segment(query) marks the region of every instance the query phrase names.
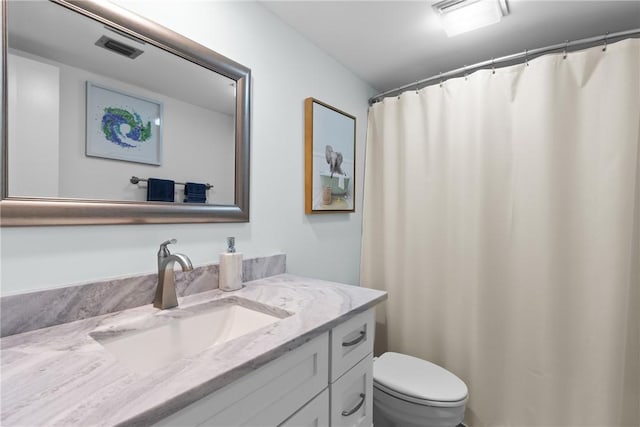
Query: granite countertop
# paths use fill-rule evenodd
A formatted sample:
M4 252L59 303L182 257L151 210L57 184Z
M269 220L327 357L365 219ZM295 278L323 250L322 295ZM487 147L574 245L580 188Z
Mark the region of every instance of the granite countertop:
M366 310L386 298L386 292L283 274L245 283L244 289L232 292L215 290L181 298L179 310L188 310L191 306L231 297L273 307L280 313L287 312L293 314L273 324L228 342L210 347L194 355L172 362L147 375L131 371L89 335L113 325L126 324L166 313L149 305L1 338L1 410L0 423L5 426L75 425L79 426L124 424L131 425L149 425L213 392L321 334L356 314Z

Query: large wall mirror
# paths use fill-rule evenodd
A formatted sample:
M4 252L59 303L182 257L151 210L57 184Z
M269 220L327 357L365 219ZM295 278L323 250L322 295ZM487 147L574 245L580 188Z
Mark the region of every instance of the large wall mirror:
M12 1L2 0L3 36L2 101L2 194L0 213L3 226L97 224L218 222L245 222L249 220L249 140L251 76L249 69L174 32L108 2L96 0L58 0Z

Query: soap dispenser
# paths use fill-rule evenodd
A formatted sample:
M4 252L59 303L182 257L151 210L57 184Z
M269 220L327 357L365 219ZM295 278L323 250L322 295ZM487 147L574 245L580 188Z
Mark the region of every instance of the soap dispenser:
M220 254L219 273L219 289L226 291L233 291L242 288L242 254L237 252L235 248L235 237L227 237L227 252Z

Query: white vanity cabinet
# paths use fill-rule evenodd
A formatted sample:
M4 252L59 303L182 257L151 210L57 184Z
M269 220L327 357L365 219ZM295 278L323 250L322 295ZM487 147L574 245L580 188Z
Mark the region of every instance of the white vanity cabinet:
M330 385L331 407L331 427L368 427L372 425L373 381L373 356L370 354L351 369L342 377L334 383Z
M329 425L329 389L325 388L321 394L316 397L310 402L279 426L280 427L321 427Z
M331 335L330 395L331 403L330 426L335 427L357 427L364 426L368 427L372 425L373 383L373 367L374 315L373 308L352 318L346 322L333 328Z
M156 426L284 426L288 427L353 426L372 426L372 356L374 333L373 308L355 316L318 337L254 371L248 373L238 380L166 418L159 422Z

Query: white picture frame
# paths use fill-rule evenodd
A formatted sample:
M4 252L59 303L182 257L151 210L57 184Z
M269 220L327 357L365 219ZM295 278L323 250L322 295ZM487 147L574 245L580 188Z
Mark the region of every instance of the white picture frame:
M86 88L86 156L126 161L160 166L162 162L162 143L163 103L87 81Z

